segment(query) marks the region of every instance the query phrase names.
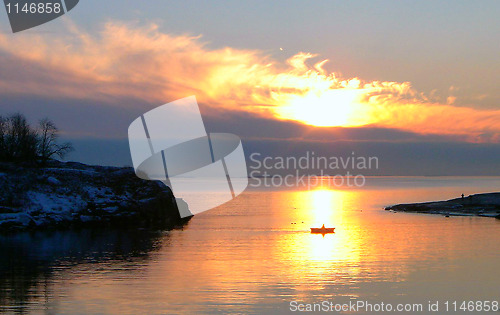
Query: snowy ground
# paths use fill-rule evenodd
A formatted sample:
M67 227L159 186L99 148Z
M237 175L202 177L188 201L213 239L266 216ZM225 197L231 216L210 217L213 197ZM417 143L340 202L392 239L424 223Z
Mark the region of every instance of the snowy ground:
M90 166L78 163L65 163L53 161L49 167L41 168L23 167L4 163L0 164L0 230L16 230L28 228L63 226L93 222L111 222L137 218L146 219L157 216L159 220L171 218L176 219L176 205L170 190L160 182L142 180L136 177L132 168L125 168Z

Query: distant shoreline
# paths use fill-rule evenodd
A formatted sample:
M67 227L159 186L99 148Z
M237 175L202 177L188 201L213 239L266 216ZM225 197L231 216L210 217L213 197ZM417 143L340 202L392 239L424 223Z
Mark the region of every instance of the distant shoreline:
M490 193L485 193L466 196L445 201L439 201L419 203L403 204L399 204L391 206L385 208L385 210L397 212L410 212L417 213L438 214L446 216L472 216L491 217L500 219L500 192L494 192Z

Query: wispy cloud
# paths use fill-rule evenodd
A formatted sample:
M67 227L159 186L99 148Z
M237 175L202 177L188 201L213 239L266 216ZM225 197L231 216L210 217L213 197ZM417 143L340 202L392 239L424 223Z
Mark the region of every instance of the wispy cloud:
M325 59L315 63L316 55L300 52L283 63L277 62L259 51L229 48L211 49L199 37L164 34L156 26L136 27L119 23L107 23L98 35L87 34L68 22L71 36L53 38L36 34L17 36L0 34L0 93L6 95L26 94L57 98L90 99L102 101L119 107L119 99L132 98L161 103L194 94L204 104L222 109L247 112L277 119L289 119L316 126L363 126L393 128L423 134L460 135L474 142L500 142L500 110L485 110L455 106L453 97L440 101L415 91L408 82L367 82L357 78L343 78L339 75L324 70Z

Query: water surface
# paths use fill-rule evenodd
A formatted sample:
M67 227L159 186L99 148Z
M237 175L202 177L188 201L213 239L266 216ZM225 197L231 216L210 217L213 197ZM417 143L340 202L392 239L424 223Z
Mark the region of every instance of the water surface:
M231 202L196 216L183 228L170 231L149 231L141 230L56 232L0 236L0 312L37 313L108 313L287 313L290 301L312 303L326 300L334 302L365 300L374 302L426 303L430 300L449 301L499 300L500 284L500 221L491 218L471 217L445 217L438 215L395 213L384 211L383 207L395 203L425 201L455 198L461 195L500 190L500 177L469 178L388 177L384 178L369 178L365 187L359 189L322 186L311 190L296 188L251 188ZM310 234L309 228L323 225L336 227L336 234L318 235Z

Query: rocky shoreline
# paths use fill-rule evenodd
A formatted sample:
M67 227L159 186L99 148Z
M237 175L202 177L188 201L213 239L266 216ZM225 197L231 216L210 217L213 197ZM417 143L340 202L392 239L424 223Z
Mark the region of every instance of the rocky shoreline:
M435 214L438 214L448 216L473 216L492 217L500 219L500 192L496 192L492 193L487 193L471 195L465 197L442 201L394 205L385 208L385 210L394 211Z
M45 167L7 163L0 163L0 233L27 230L58 229L101 226L106 227L150 227L169 228L187 222L190 218L180 219L177 203L184 201L174 198L171 190L159 181L148 181L138 178L131 167L92 166L74 162L49 161Z

